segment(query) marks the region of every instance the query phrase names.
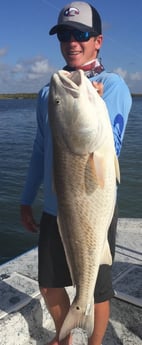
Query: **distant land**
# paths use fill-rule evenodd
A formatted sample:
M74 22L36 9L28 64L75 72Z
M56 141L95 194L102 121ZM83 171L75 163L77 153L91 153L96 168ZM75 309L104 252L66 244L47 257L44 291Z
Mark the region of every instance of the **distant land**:
M39 93L17 93L11 94L13 93L3 94L1 92L0 97L0 99L17 99L32 98L37 98L38 94ZM142 97L142 96L141 92L140 94L132 94L134 93L130 94L133 96L131 97Z
M12 98L17 99L32 98L37 98L38 93L17 93L11 94L13 93L10 93L6 94L0 94L0 99L14 99Z

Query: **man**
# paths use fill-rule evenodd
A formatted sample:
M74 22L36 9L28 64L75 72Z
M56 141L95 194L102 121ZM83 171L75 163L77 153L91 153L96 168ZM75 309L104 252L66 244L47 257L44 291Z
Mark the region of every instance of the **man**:
M58 210L56 196L52 190L52 154L51 133L48 121L47 108L47 102L49 86L47 85L40 91L38 100L37 113L37 122L38 126L31 160L27 178L22 198L21 213L22 222L27 229L34 232L37 232L37 225L34 219L31 206L36 196L39 186L43 181L44 187L44 207L40 225L39 246L39 284L41 293L45 300L46 305L54 320L56 329L56 337L47 345L72 345L72 339L70 335L59 344L58 336L61 326L70 306L69 299L64 287L72 284L67 265L64 252L58 231L56 219L57 211ZM104 68L97 58L103 40L100 16L94 7L84 2L73 2L63 8L59 15L58 22L50 31L50 35L57 34L62 54L67 64L64 69L70 71L82 68L85 74L99 91L101 93L101 85L103 85L103 98L107 106L113 130L116 150L118 157L120 153L122 142L131 105L131 97L128 89L122 78L115 74L106 72ZM99 272L97 282L94 294L95 298L95 321L93 334L88 341L88 345L101 345L107 326L109 318L110 300L114 294L112 286L111 273L111 267L107 265L101 265ZM115 238L117 219L117 211L115 210L108 236L112 255L114 257Z

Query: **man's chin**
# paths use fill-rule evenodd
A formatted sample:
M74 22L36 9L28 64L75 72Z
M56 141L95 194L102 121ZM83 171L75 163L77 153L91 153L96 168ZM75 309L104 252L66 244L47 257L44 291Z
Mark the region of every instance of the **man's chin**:
M73 64L69 63L68 62L68 66L71 68L76 69L80 69L78 68L82 65L80 64L73 63L75 64L71 63Z
M77 61L70 59L69 59L67 63L68 63L68 66L72 67L70 68L78 69L80 65L81 66L82 65L81 61L77 60L79 61L75 60Z

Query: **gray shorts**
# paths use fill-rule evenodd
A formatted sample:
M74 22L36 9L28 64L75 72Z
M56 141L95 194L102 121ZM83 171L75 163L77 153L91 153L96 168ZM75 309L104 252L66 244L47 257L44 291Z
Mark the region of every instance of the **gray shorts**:
M58 230L57 222L55 216L48 214L44 212L41 219L40 226L40 230L38 250L38 275L39 285L42 287L52 287L56 288L60 287L71 286L72 283L63 247ZM107 265L101 265L99 271L95 289L94 294L95 302L98 303L103 302L110 299L114 296L114 293L112 285L111 266ZM110 246L112 256L114 259L115 247L115 242L117 222L118 216L117 208L116 206L108 234L108 238Z

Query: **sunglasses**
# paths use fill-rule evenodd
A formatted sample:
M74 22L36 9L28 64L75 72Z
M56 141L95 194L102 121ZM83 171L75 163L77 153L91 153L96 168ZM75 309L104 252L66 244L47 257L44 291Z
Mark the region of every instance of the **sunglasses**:
M72 29L74 30L61 30L57 32L57 36L60 42L68 42L70 41L72 36L74 37L76 41L80 42L84 42L88 41L91 37L95 36L95 34L90 32L83 32L77 29Z

